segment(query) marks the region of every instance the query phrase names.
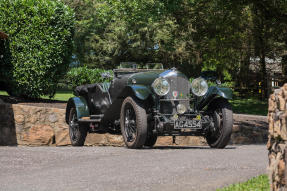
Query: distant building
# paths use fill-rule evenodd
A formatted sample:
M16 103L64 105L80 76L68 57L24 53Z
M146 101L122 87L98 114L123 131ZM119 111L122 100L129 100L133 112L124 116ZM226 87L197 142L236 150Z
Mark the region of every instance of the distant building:
M270 58L266 57L265 60L266 66L266 70L267 74L271 75L275 75L277 74L281 75L282 73L281 57L274 58ZM261 72L260 58L258 57L254 58L250 58L250 64L249 69L254 72Z
M271 58L266 57L265 60L266 65L266 69L267 77L266 75L267 81L267 89L268 87L267 93L268 95L274 91L274 89L275 89L281 86L285 83L286 83L286 78L283 73L282 62L281 64L282 59L281 57ZM252 74L253 73L254 73L257 79L261 79L260 75L261 73L261 69L260 58L258 57L254 57L256 58L250 58L250 63L249 68ZM261 82L257 81L258 84L261 84L259 83Z

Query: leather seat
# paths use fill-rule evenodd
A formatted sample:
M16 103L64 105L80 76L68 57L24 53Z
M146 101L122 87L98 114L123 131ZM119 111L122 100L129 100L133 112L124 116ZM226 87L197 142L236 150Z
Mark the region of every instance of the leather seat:
M81 96L85 98L88 104L90 110L90 114L102 114L109 108L110 104L111 104L108 89L109 91L110 83L96 83L94 84L89 84L76 87L74 92L76 96Z

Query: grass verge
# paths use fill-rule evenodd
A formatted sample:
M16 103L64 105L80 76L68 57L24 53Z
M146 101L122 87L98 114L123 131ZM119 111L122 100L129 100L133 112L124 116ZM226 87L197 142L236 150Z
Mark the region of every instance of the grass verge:
M250 179L246 182L235 184L233 184L227 187L220 189L215 190L218 191L269 191L270 189L268 176L266 175L261 175Z

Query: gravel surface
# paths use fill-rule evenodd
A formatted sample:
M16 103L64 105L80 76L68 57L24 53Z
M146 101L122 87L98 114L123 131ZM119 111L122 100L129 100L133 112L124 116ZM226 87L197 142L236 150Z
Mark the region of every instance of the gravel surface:
M266 173L267 161L268 163L266 145L246 145L244 146L229 146L225 149L221 150L211 149L208 147L157 147L153 149L131 150L124 147L0 147L0 190L11 191L30 190L41 191L45 190L49 191L104 190L202 190L214 190L232 183L236 183L264 173Z

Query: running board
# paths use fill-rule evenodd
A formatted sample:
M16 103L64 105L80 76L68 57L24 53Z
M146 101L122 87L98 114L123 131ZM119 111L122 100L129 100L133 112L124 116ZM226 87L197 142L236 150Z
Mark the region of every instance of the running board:
M80 122L97 123L101 122L101 120L103 117L103 115L92 115L89 117L83 117L78 120Z

